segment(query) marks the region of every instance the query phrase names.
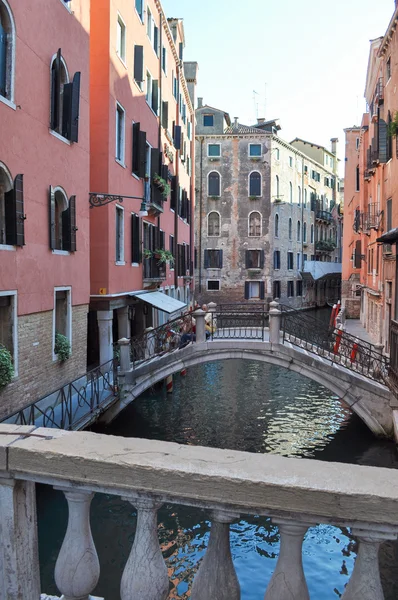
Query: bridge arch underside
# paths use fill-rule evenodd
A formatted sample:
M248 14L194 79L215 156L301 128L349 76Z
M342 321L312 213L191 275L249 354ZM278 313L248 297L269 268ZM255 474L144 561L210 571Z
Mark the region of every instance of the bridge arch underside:
M134 399L153 385L171 375L184 369L208 362L230 359L239 359L263 362L291 370L324 386L337 396L354 412L362 419L375 435L382 437L393 437L392 410L390 406L390 393L387 388L356 373L290 344L272 344L267 342L240 340L227 340L192 344L184 348L154 359L126 374L122 398L108 410L104 417L105 422L109 422Z

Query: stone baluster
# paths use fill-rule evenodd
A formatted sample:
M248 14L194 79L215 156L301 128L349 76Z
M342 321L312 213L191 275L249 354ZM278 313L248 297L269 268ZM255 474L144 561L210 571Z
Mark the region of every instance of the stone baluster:
M352 528L352 532L359 541L359 547L352 575L342 597L342 600L384 600L384 596L380 580L379 563L378 555L380 544L386 540L395 540L397 537L397 529L392 527L390 531L382 531L372 530L369 526L369 529Z
M279 309L279 303L273 300L270 304L269 317L269 339L272 344L279 344L280 342L281 316L281 312Z
M67 530L55 567L55 582L62 595L63 600L88 600L90 594L98 583L100 572L99 561L91 533L90 522L90 505L94 493L71 490L57 487L63 491L68 503L69 516Z
M264 600L309 600L309 594L303 569L302 558L302 545L304 536L310 524L291 520L273 519L273 523L278 525L280 534L280 548L279 555L276 567L268 586Z
M157 530L157 512L161 505L153 500L149 499L135 500L124 498L137 508L137 526L133 545L122 576L121 585L121 600L166 600L169 590L169 581L167 569L160 549Z
M125 373L130 370L131 366L130 355L130 340L126 338L122 338L118 340L118 344L120 351L120 369L121 373Z
M97 311L97 316L99 336L100 354L100 365L106 364L113 359L113 336L112 329L113 317L113 313L112 309L107 311Z
M239 517L239 515L222 511L211 511L212 522L209 541L206 553L202 561L193 583L191 595L192 600L232 600L240 600L240 587L233 563L230 548L230 530L229 525L234 519Z
M34 482L20 481L0 477L0 600L38 600L40 596L40 583L37 532L35 486Z
M204 342L206 341L205 318L206 313L202 309L198 309L193 313L192 313L194 318L196 322L196 342L201 343L199 342Z

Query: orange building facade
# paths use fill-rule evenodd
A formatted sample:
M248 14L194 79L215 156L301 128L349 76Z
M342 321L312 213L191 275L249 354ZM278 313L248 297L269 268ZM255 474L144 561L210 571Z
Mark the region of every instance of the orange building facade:
M12 0L0 0L0 360L8 353L12 356L14 372L11 382L0 384L0 417L26 405L86 371L87 316L89 304L89 208L87 199L89 188L89 51L90 18L89 5L85 0L60 1L36 0L34 4ZM68 360L60 360L59 348L60 338L71 354Z
M182 20L165 18L161 4L156 0L120 0L116 2L97 0L95 10L91 10L91 39L90 58L91 88L90 188L93 207L90 212L91 257L91 293L89 323L89 363L104 363L112 357L112 343L119 338L138 334L146 328L158 326L176 310L189 303L192 295L193 209L194 187L194 106L197 63L183 63L185 40ZM159 292L168 297L166 311L157 308L162 301Z
M398 19L397 7L384 37L371 41L365 93L368 109L364 115L360 127L346 129L345 217L343 273L343 303L346 307L348 317L360 317L363 324L375 342L388 353L390 349L390 320L398 318L398 302L396 266L396 237L393 231L398 225L398 149L396 131L397 109L395 91L398 81L397 59L398 55L397 36L395 30Z

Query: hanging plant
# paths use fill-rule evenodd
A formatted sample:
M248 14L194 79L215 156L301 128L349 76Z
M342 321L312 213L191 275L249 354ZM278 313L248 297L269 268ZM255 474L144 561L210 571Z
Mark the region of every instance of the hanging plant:
M71 352L71 348L70 343L67 337L59 333L56 333L55 338L54 352L58 357L61 362L63 362L70 358Z
M146 259L152 258L153 254L153 252L151 250L147 249L143 249L143 257Z
M158 260L159 265L163 263L170 262L172 265L174 262L174 257L172 253L168 250L160 249L156 250L155 251L155 256Z
M12 379L14 374L13 361L11 353L7 350L4 346L0 345L0 389L10 383Z
M393 137L397 136L398 132L398 112L395 112L394 118L388 127L388 131L390 136Z
M153 178L153 181L156 186L161 190L163 196L166 197L170 194L171 188L170 184L164 179L157 174L155 174Z

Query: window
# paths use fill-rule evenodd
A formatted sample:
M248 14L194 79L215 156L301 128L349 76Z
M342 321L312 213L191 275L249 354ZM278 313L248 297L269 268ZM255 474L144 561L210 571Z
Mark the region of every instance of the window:
M80 98L80 72L76 72L71 83L69 83L69 78L66 66L61 53L61 49L59 49L51 64L51 101L50 128L54 131L72 142L78 142L78 136L79 106Z
M289 166L292 167L293 167L293 159L290 155L289 157Z
M258 172L252 172L249 177L249 196L252 197L260 197L261 195L261 174Z
M307 189L304 189L304 199L303 204L305 209L307 206Z
M293 219L289 218L288 227L288 236L289 240L292 240L292 220Z
M203 118L203 126L208 127L212 127L214 123L214 115L204 115Z
M125 149L125 112L122 106L117 102L116 115L116 160L124 165Z
M264 299L265 292L265 288L264 281L245 281L245 299Z
M135 7L138 14L141 20L142 22L143 20L143 4L144 4L143 0L135 0Z
M143 46L135 45L134 48L134 80L142 90L142 84L144 80L144 65Z
M276 148L275 156L278 161L280 160L280 152L279 148Z
M301 202L301 188L302 187L298 186L298 203L300 206Z
M214 211L209 213L208 218L208 236L219 236L220 234L220 215L218 212Z
M159 28L155 25L154 24L153 31L153 47L155 52L158 57L159 55Z
M388 81L391 77L391 57L389 57L386 64L386 80L388 83Z
M301 240L301 223L299 220L297 223L297 241L300 242Z
M274 258L273 267L275 270L279 270L280 268L280 252L279 250L275 250L274 253Z
M281 295L281 282L279 281L274 281L273 284L273 299L279 299Z
M11 11L7 3L0 1L0 95L13 103L14 97L14 74L15 52L15 44L16 40L15 25Z
M152 38L153 22L152 15L150 10L148 6L147 11L147 33L148 37L152 42Z
M300 270L300 253L297 253L297 270Z
M154 80L151 75L149 71L147 71L146 80L147 78L146 91L146 102L152 109L157 116L159 107L159 91L158 80Z
M294 281L290 280L287 283L287 296L290 297L294 297Z
M262 148L261 144L249 144L249 157L261 157L262 155Z
M358 165L356 168L356 190L357 192L360 191L360 170Z
M301 297L302 295L302 280L297 280L296 283L296 295L297 297Z
M116 240L115 238L116 246L116 263L124 263L124 211L122 207L116 205Z
M222 268L223 258L223 254L221 249L208 249L204 251L204 268L213 268L217 269Z
M221 196L220 195L220 176L218 172L214 171L213 171L209 173L208 178L208 196L217 197Z
M163 71L167 76L167 51L166 47L163 47L162 50L162 67Z
M252 212L249 216L249 236L254 237L259 237L261 234L261 216L259 212Z
M207 290L210 291L219 291L220 289L220 281L218 280L207 280Z
M290 203L293 203L293 189L292 182L290 182L289 185L289 193Z
M53 331L53 359L57 360L57 355L55 352L56 347L57 335L61 335L67 338L71 346L72 339L72 329L71 306L71 289L70 287L63 288L54 288Z
M245 250L245 263L246 269L260 269L264 268L264 250L255 249L253 250Z
M25 244L24 235L24 221L25 217L24 212L23 181L23 175L18 175L13 182L10 172L7 167L2 163L0 163L0 245L22 246Z
M275 216L274 230L274 234L276 238L279 237L279 216L277 213Z
M288 252L287 255L287 269L289 270L293 270L294 266L294 263L293 252Z
M279 200L280 186L279 188L280 184L279 177L277 174L275 177L275 184L276 198L278 198Z
M131 218L132 216L131 227L131 243L132 255L131 260L133 264L137 264L141 262L141 254L140 252L141 238L140 217L136 214L132 213Z
M303 224L303 242L306 243L307 241L307 225L305 221Z
M126 53L126 29L125 24L120 14L119 13L117 23L117 53L120 59L125 63Z
M53 189L50 185L49 196L49 210L50 232L50 249L55 250L73 252L76 250L76 200L75 196L71 196L69 201L64 190L59 187Z
M374 254L373 248L368 248L368 261L367 259L368 265L367 273L372 275L373 271L373 252Z
M392 200L391 198L387 200L386 205L386 225L387 231L390 231L392 228Z
M174 237L175 236L170 235L169 238L169 249L173 256L175 255ZM174 269L174 263L170 263L170 268L173 269Z
M132 172L138 177L144 178L146 171L146 146L147 148L146 139L146 133L140 129L140 123L133 123L132 128Z
M220 144L208 144L208 157L220 157Z
M311 240L310 242L311 244L314 243L314 226L315 225L311 224L311 232L310 237L311 235L310 240Z
M308 256L305 252L303 255L303 264L308 260Z

